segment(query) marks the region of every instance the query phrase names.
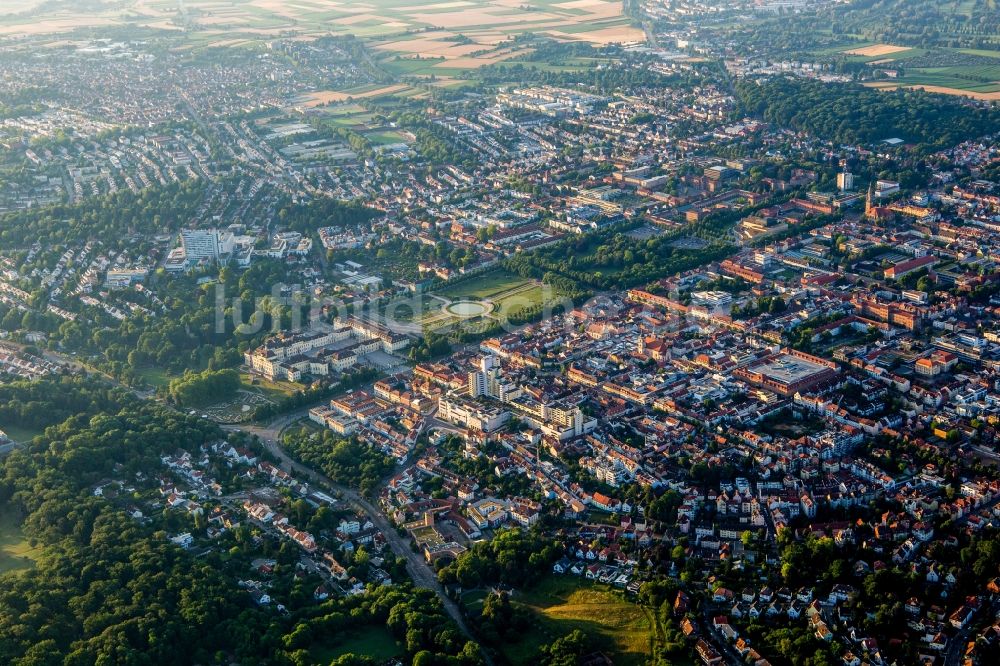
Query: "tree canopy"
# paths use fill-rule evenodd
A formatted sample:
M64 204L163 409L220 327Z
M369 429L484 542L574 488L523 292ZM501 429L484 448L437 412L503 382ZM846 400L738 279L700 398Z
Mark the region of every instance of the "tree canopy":
M777 78L760 83L747 79L736 84L737 95L745 112L782 127L803 131L838 144L872 144L896 137L928 150L952 146L966 140L993 133L1000 129L1000 109L983 107L957 98L917 91L880 91L853 84L841 84L789 78Z

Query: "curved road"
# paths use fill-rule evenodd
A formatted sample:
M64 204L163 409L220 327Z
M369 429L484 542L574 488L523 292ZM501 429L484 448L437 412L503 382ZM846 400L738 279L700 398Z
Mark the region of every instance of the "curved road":
M458 605L446 595L433 570L427 566L420 554L413 551L408 540L397 533L396 529L373 503L357 491L337 483L328 477L292 459L279 443L280 433L292 423L301 419L309 412L307 408L280 417L265 426L239 425L222 427L227 430L240 430L257 436L265 447L280 463L280 467L285 471L305 478L328 493L338 494L368 516L385 537L390 547L397 556L404 558L407 571L416 585L434 591L441 601L446 611L463 633L470 639L475 640ZM492 661L484 650L483 659L491 666Z
M465 636L471 640L476 640L468 626L458 605L446 595L434 572L424 561L419 553L414 553L408 540L400 536L382 512L370 501L355 490L341 485L322 474L292 459L280 445L280 434L291 424L307 417L312 405L280 416L264 426L245 424L217 424L224 430L245 432L257 436L266 449L280 462L280 466L284 471L300 475L329 493L338 494L368 516L385 537L390 547L397 556L404 558L407 571L416 586L434 591L441 601L445 610ZM46 356L70 365L85 372L96 372L82 364L77 359L50 351ZM117 385L130 391L140 398L150 400L155 399L155 392L131 389L100 373ZM487 666L494 666L493 660L485 649L480 652ZM451 425L435 420L432 413L427 419L440 427L450 429ZM0 449L0 455L4 455L19 444L12 442Z
M279 444L281 433L291 424L308 416L310 406L279 416L264 426L241 424L219 424L223 430L245 432L257 436L264 446L280 463L281 468L306 478L325 491L340 495L353 504L355 508L368 515L377 528L383 533L390 547L396 555L404 558L407 571L416 585L434 591L441 600L446 611L463 633L471 640L475 640L457 604L447 597L434 572L425 563L419 554L413 552L408 541L399 535L382 512L366 498L356 491L336 483L324 475L292 459ZM86 372L90 369L80 364L78 360L58 354L53 357L60 361L68 363ZM153 399L155 394L128 389L142 399ZM18 445L12 442L0 449L0 455L4 455ZM491 658L483 651L483 658L489 666L494 666ZM115 384L127 388L112 379Z

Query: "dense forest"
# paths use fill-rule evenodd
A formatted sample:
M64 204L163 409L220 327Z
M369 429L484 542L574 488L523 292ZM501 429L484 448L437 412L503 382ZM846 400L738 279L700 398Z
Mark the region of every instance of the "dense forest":
M281 225L309 236L321 227L331 226L338 227L354 227L369 223L380 214L378 211L353 202L345 202L330 198L320 198L308 202L292 204L278 210L278 220Z
M8 212L0 216L0 244L7 248L19 248L38 242L47 245L84 242L89 239L99 239L106 242L124 240L127 236L137 233L148 237L178 229L193 216L204 197L206 187L203 182L190 180L161 187L145 189L136 194L127 189L108 196L91 198L77 204L59 204L38 208L31 208Z
M220 576L204 563L194 561L163 540L156 539L87 489L120 465L131 473L158 468L160 454L181 447L195 448L217 434L214 426L147 406L136 406L121 412L74 417L48 430L25 450L12 452L0 469L0 506L24 516L25 533L47 546L35 569L19 575L0 578L0 662L17 664L74 663L147 663L180 664L206 658L225 645L227 631L216 631L224 617L236 618L237 612Z
M72 416L83 416L96 414L103 411L116 410L126 403L130 403L135 399L123 391L91 378L73 377L48 377L33 381L21 380L0 385L0 423L36 431L61 423Z
M178 375L186 370L219 369L238 365L244 350L257 344L279 325L286 329L291 326L295 308L304 317L307 312L306 305L274 294L275 289L291 280L286 266L278 261L262 260L240 273L228 268L222 269L218 281L198 284L199 274L153 278L153 283L159 290L161 302L158 313L136 315L120 321L91 312L97 321L66 321L48 313L26 312L0 304L0 329L14 333L25 327L46 332L51 347L83 354L89 363L130 384L140 383L143 368L156 367ZM148 306L149 302L137 293L131 296Z
M879 91L852 84L838 84L788 78L780 78L761 83L746 80L736 83L736 92L744 112L779 126L809 133L822 139L849 145L877 143L891 138L900 138L924 150L936 150L1000 131L1000 109L985 107L951 97L916 91Z

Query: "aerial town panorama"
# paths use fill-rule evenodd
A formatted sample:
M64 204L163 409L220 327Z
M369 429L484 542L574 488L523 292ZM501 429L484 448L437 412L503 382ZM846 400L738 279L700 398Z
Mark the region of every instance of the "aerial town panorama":
M986 0L0 0L0 664L24 666L991 666L1000 663L1000 7Z

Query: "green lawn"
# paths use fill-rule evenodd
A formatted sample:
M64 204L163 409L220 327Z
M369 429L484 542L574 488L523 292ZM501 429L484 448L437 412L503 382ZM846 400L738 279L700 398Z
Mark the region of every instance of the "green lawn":
M1000 50L971 49L957 49L962 53L973 55L980 55L982 56L1000 59Z
M171 379L176 378L163 368L151 367L141 369L137 373L145 383L156 389L167 387Z
M380 131L365 133L365 138L374 145L388 145L400 143L405 143L406 141L402 134L396 131L388 130Z
M308 418L304 418L289 424L288 429L296 429L301 432L313 433L316 432L320 433L326 431L326 428L313 421Z
M531 281L519 276L500 270L495 270L453 285L447 285L439 292L442 296L456 300L470 299L475 300L484 300L511 290L526 284Z
M9 507L0 507L0 574L31 568L41 552L41 548L37 546L33 547L26 538L20 526L19 520Z
M324 119L324 123L330 126L337 127L346 127L350 128L360 126L365 126L375 118L372 114L362 113L360 114L342 114L329 117Z
M328 116L341 116L367 113L364 107L356 103L343 102L341 103L322 108L323 113Z
M350 653L372 657L378 663L397 657L405 653L405 648L399 644L384 626L367 627L352 631L344 640L334 645L321 644L313 647L311 651L311 657L318 664L328 664L343 655Z
M486 591L480 590L473 590L462 593L461 600L467 614L481 614L485 599L487 595Z
M498 302L499 307L497 313L504 315L511 315L522 309L534 307L542 304L547 298L555 295L551 289L546 289L544 285L533 285L507 297L502 298Z
M12 440L16 442L23 443L27 442L43 432L43 429L36 429L7 424L0 422L0 429Z
M647 615L641 607L625 599L622 593L612 588L570 576L551 576L529 591L517 591L512 598L515 603L523 604L534 613L536 621L532 630L527 632L518 643L500 648L509 661L516 666L531 664L540 647L578 628L589 636L620 666L643 665L651 654L655 639L653 627Z
M403 300L391 302L382 309L382 314L400 322L410 322L437 316L442 314L441 308L442 304L437 299L420 299L412 301Z
M273 382L258 376L254 376L247 373L241 373L241 388L246 390L263 394L264 396L273 400L279 400L283 398L299 392L306 388L304 385L293 382L281 380Z

